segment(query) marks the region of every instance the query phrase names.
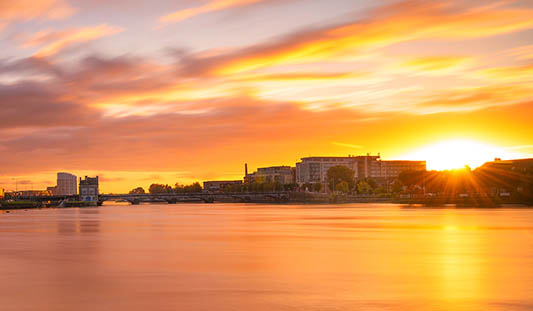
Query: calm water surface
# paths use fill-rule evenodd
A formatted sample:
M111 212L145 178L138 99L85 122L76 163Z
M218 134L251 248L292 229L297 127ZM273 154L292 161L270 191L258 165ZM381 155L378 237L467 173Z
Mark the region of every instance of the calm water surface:
M27 210L0 214L0 310L297 310L533 310L533 209L418 209L389 205L296 206L233 204L180 204L173 205L105 206L99 208Z

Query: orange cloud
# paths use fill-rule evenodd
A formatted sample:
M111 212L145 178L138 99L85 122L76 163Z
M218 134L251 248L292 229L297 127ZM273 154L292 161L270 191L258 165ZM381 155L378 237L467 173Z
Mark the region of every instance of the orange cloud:
M343 25L297 33L286 37L277 42L253 47L230 54L209 59L204 61L211 64L203 69L218 75L228 75L274 65L315 61L334 58L338 56L381 47L404 41L441 38L458 40L479 38L496 35L533 28L533 10L526 8L512 8L490 7L468 10L456 8L449 5L411 1L410 0L377 10L372 18Z
M159 20L162 23L173 23L182 21L193 17L199 15L222 10L234 7L243 6L263 1L265 0L212 0L207 3L201 6L189 8L182 10L177 11L167 15L161 17Z
M533 100L531 96L533 90L531 87L511 86L502 85L497 86L474 88L469 88L457 89L449 91L435 93L425 98L419 98L414 107L409 110L419 114L429 114L445 112L465 112L478 110L496 106L502 106L530 102Z
M518 47L505 51L505 54L510 56L515 57L520 60L533 60L533 44L529 45L527 45Z
M235 79L239 81L253 82L276 81L288 82L295 81L315 81L338 80L356 78L361 78L367 75L366 73L354 73L350 72L332 73L323 73L311 72L307 73L303 72L295 72L291 73L267 74L244 75Z
M423 72L448 72L454 69L462 68L472 59L468 57L452 56L430 56L428 57L423 57L413 58L402 63L402 67L414 69Z
M41 31L36 33L26 40L23 44L24 47L31 47L40 46L39 50L35 53L35 57L47 57L56 54L64 48L73 44L81 43L90 41L106 36L110 36L123 31L123 29L103 24L96 26L70 29L59 31Z
M528 83L528 84L533 82L533 64L527 64L529 65L520 66L504 67L492 68L481 71L481 74L486 77L496 80L500 82L511 82Z
M72 15L76 11L66 1L62 0L18 0L14 1L0 1L0 19L9 22L9 21L39 19L61 19Z

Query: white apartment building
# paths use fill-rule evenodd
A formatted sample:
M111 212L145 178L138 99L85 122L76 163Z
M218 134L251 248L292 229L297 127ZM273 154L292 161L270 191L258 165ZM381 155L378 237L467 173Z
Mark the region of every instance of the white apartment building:
M300 162L296 163L296 181L298 184L311 183L327 183L327 172L332 166L342 165L354 170L356 176L358 176L358 164L355 157L310 157L302 158Z
M296 163L296 182L301 185L307 183L327 183L327 172L330 167L338 165L342 165L352 169L355 173L355 179L371 178L380 183L386 183L398 177L401 172L407 170L426 170L426 161L406 161L402 160L382 161L379 154L375 156L368 154L365 156L332 157L311 157L301 158L302 162Z
M68 173L63 172L59 172L58 174L57 172L57 185L56 194L59 195L63 196L72 195L77 195L77 178L75 175Z

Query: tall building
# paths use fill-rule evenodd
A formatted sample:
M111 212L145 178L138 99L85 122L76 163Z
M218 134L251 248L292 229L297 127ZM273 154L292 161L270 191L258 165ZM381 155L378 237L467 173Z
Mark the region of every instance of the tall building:
M408 161L400 160L382 161L379 154L375 155L368 154L365 156L332 157L310 157L302 158L300 162L296 164L296 181L298 184L311 183L327 183L327 171L333 166L342 165L351 169L355 172L354 179L373 178L378 184L385 184L398 177L401 172L407 170L426 170L426 161Z
M59 195L77 195L77 178L75 175L68 173L63 172L59 172L58 174L57 172L57 183L56 194Z
M273 166L271 167L266 167L258 168L257 171L251 174L247 174L246 178L247 182L251 182L262 183L266 182L271 183L277 182L281 184L290 184L295 182L294 176L295 172L290 166Z
M95 178L85 176L85 180L80 177L79 186L79 197L81 201L96 201L98 200L99 188L98 176L94 177Z

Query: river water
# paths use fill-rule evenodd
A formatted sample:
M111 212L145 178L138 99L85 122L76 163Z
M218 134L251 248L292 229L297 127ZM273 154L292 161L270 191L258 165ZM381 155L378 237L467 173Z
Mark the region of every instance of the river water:
M208 204L179 204L175 205L105 206L99 208L20 210L0 214L0 310L144 310L477 310L533 310L533 209L521 208L484 209L408 208L393 204L299 205Z

